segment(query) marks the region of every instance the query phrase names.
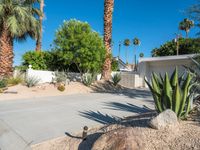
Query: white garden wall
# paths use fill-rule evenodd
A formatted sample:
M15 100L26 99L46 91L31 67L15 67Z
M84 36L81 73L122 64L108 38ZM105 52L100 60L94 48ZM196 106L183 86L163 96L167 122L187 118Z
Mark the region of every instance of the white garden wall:
M30 78L33 77L37 79L38 79L40 84L43 83L50 83L54 80L52 79L55 78L55 75L53 71L48 71L34 70L30 67L32 66L30 66L26 73L26 78Z

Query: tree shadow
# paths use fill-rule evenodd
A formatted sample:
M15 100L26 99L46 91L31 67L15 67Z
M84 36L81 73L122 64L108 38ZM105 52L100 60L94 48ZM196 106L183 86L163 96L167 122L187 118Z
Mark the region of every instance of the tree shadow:
M116 102L107 102L109 103L105 103L106 108L105 106L105 108L113 110L116 110L130 112L139 114L144 113L152 112L155 111L143 105L143 107L141 107L134 105L130 103L125 103L127 104Z
M91 150L93 145L98 138L104 133L102 132L98 132L88 135L86 139L84 140L83 141L81 136L76 136L69 134L71 133L65 132L65 135L71 138L74 138L78 140L79 142L80 140L80 143L78 147L78 150Z
M150 109L146 107L141 107L128 103L124 104L122 103L113 102L109 103L106 103L104 104L106 109L116 110L129 112L134 113L134 115L129 117L123 118L120 117L107 114L104 114L98 111L96 112L90 110L90 111L79 112L80 116L84 117L88 119L92 120L104 125L118 124L126 126L141 127L147 127L150 120L156 114L155 110Z
M148 100L146 101L152 101L152 96L151 92L147 89L134 89L133 87L133 89L125 87L119 85L115 86L111 82L107 81L108 82L102 82L102 83L100 82L93 85L91 87L94 93L107 93L119 95L123 95L131 98L143 98Z
M83 140L79 145L78 150L91 150L93 145L98 138L104 133L100 132L98 133L96 133L88 135L86 140Z
M81 142L79 146L78 150L91 150L93 145L98 138L103 134L104 134L107 128L112 125L121 125L124 127L149 127L149 125L148 125L151 118L156 115L156 112L153 110L146 107L145 106L141 107L128 103L125 104L121 103L113 102L109 102L111 103L104 103L104 104L106 107L106 109L117 110L121 111L125 111L133 113L135 113L135 115L124 118L107 114L102 113L98 111L96 112L95 112L91 110L87 111L79 112L80 116L84 117L88 119L92 120L104 125L100 130L102 131L100 132L95 133L88 135L88 136L86 140Z
M120 123L121 119L120 117L113 116L106 114L104 114L98 111L96 112L89 110L91 111L78 112L81 114L79 115L88 119L92 120L104 125L109 124L116 124Z

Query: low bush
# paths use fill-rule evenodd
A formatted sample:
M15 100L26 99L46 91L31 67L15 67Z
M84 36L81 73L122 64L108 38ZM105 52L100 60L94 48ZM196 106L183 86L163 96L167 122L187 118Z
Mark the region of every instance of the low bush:
M30 77L26 79L25 82L27 87L33 87L37 85L40 81L41 80L35 77Z
M150 89L152 93L155 104L156 109L159 114L167 109L170 109L174 111L177 115L177 117L182 119L186 118L188 114L191 110L191 103L193 100L193 92L190 92L190 90L193 86L194 84L192 81L192 76L190 72L187 72L186 77L183 76L179 77L178 74L178 69L176 68L171 77L170 79L168 73L166 73L164 79L161 75L159 76L155 73L152 74L151 83L150 83L145 79L146 82Z
M93 77L92 74L86 73L82 76L82 81L84 85L89 86L91 85L93 81Z
M11 86L17 85L21 83L23 83L23 78L19 76L15 77L12 77L7 79L8 86L9 85L13 85Z
M1 78L3 79L0 79L0 88L3 88L7 87L7 83L8 84L6 79L5 78Z
M118 73L116 73L112 78L113 84L116 86L121 80L121 75Z
M65 91L65 86L61 84L57 87L58 90L62 92Z

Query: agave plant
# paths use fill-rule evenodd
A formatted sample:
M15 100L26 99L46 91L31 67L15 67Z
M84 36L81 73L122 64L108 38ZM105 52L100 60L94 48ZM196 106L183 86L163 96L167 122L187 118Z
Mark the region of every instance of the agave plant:
M116 73L112 78L112 79L114 86L118 86L117 85L121 80L121 75L118 73Z
M87 86L90 86L91 85L93 81L93 77L92 74L88 73L84 73L86 74L83 74L82 79L83 84Z
M155 104L156 109L158 113L160 113L167 109L170 109L174 111L177 115L177 117L182 119L187 117L187 116L191 109L191 102L193 99L193 94L190 90L194 84L192 81L192 74L188 71L185 78L183 74L180 78L178 75L178 69L176 68L171 77L170 79L168 73L165 74L164 78L160 75L155 74L157 73L152 73L152 78L150 84L145 78L145 81L149 87L152 93Z

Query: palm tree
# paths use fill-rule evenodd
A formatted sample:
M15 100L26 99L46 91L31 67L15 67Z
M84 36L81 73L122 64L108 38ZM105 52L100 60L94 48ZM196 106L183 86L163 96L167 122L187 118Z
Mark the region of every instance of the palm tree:
M40 8L41 14L39 18L40 28L40 33L37 38L36 43L36 49L34 50L39 51L43 50L42 49L42 24L44 16L44 0L40 0Z
M112 47L111 49L112 35L112 20L114 4L114 0L104 0L104 42L106 50L106 56L105 61L103 66L102 75L103 79L108 80L110 79L111 75L111 51Z
M14 53L13 55L13 41L16 40L18 41L25 40L28 35L32 38L36 38L37 34L38 36L39 23L35 16L40 14L39 10L35 8L33 8L33 5L37 3L39 1L33 0L25 0L21 1L17 0L1 0L0 3L0 28L1 26L0 33L0 76L8 76L12 75L13 69L12 69Z
M142 58L144 57L144 53L140 53L139 55L141 59Z
M126 50L125 54L126 58L126 64L128 64L128 50L127 49L130 45L130 40L129 39L125 39L124 42L124 46L127 47Z
M184 30L186 33L186 38L188 38L188 35L191 28L194 27L194 21L190 20L186 18L181 22L179 24L179 28L180 30Z
M134 38L133 41L133 45L135 45L134 58L135 66L134 70L137 71L137 66L136 53L136 46L139 46L141 43L139 39L138 38Z
M118 59L120 59L121 49L121 44L122 46L121 41L119 41L119 46L118 55Z

